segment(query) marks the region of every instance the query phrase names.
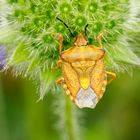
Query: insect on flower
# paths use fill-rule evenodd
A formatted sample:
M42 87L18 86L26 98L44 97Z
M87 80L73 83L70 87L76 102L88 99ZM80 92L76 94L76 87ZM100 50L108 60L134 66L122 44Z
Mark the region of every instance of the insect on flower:
M98 39L99 47L97 47L92 45L88 45L85 35L84 35L80 33L76 38L72 47L64 51L62 51L62 46L63 38L60 34L56 34L60 37L60 44L59 48L60 54L58 62L58 67L59 69L61 64L62 66L63 77L62 77L56 81L58 85L62 85L65 90L67 95L69 95L70 99L80 108L88 107L89 108L94 108L103 95L105 91L107 84L111 83L116 77L116 74L111 72L107 72L105 69L104 58L105 52L102 45L101 39L102 33L98 36ZM107 76L111 76L112 77L108 80L107 81Z

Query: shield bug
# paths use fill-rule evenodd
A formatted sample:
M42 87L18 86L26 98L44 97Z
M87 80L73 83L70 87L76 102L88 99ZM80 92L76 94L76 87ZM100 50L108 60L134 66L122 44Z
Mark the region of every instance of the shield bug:
M89 108L94 108L103 95L105 91L106 87L106 85L110 83L116 78L116 74L111 72L107 72L105 69L104 59L105 51L103 48L101 40L102 34L99 35L98 38L99 47L94 46L92 45L88 45L85 35L84 35L80 33L76 38L72 47L66 50L62 51L62 46L63 38L60 34L56 34L60 36L60 46L59 48L60 54L58 62L58 67L59 69L61 64L62 65L62 69L63 77L62 77L56 81L58 85L59 84L62 85L65 90L66 94L69 95L70 99L80 108L88 107ZM111 76L110 80L106 80L108 75Z

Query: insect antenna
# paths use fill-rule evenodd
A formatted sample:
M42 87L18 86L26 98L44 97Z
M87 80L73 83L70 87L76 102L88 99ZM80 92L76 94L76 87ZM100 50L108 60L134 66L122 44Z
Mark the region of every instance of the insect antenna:
M68 26L64 21L57 17L56 18L56 19L63 23L68 29L72 37L74 37L73 33L72 32Z
M87 28L89 25L88 23L85 27L85 36L87 36Z

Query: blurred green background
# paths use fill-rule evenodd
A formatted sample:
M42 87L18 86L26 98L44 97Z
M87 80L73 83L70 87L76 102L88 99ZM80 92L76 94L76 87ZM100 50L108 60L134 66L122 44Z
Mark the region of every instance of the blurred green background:
M6 74L1 73L0 78L0 140L61 140L61 135L63 135L59 131L59 126L56 130L57 116L54 111L56 111L54 104L57 100L56 101L56 96L61 96L58 94L47 94L43 101L37 102L38 96L36 92L36 87L32 81L20 77L14 78L9 70ZM81 133L79 134L82 140L140 140L140 120L139 122L140 114L140 73L139 69L133 71L133 76L126 74L119 74L116 80L112 84L108 86L105 94L101 100L98 104L95 109L79 109L83 114L80 121L82 129ZM61 110L58 111L61 113Z

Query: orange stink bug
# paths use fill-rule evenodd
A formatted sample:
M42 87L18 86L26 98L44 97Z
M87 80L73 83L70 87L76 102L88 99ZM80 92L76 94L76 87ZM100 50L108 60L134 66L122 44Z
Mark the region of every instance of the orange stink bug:
M105 69L104 58L105 52L102 45L101 40L102 33L98 37L98 39L99 47L94 46L92 45L88 45L87 41L84 35L80 33L76 38L72 47L64 51L62 51L62 46L63 38L60 34L56 34L60 36L60 45L59 49L60 53L58 63L58 68L60 68L60 64L62 65L62 69L63 77L57 80L57 84L63 85L63 87L65 90L67 95L69 95L70 99L80 108L88 107L90 108L94 108L103 95L105 91L106 87L106 85L110 83L116 78L116 74L111 72L107 72ZM107 75L111 76L111 80L107 80Z

